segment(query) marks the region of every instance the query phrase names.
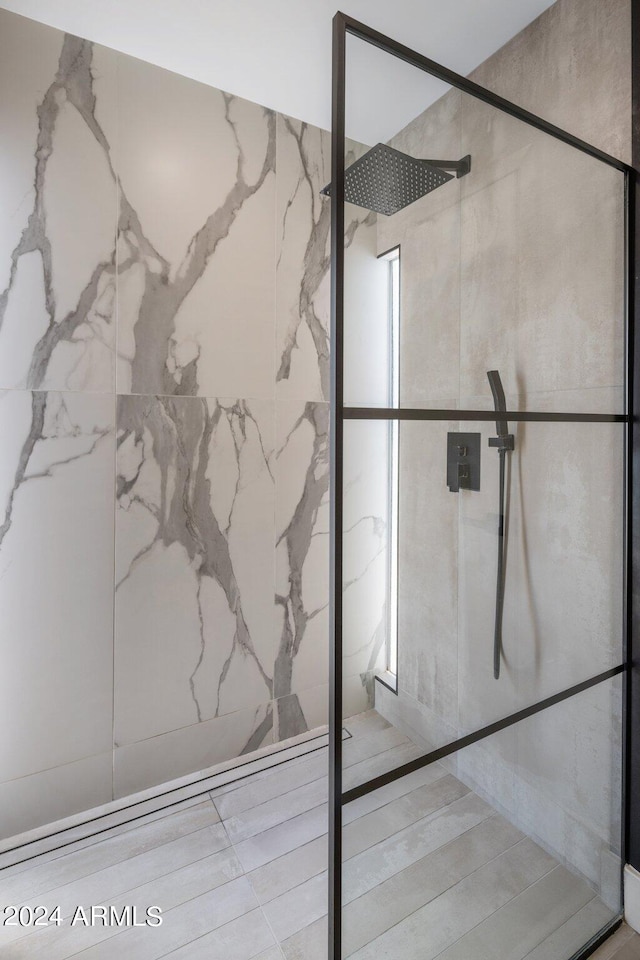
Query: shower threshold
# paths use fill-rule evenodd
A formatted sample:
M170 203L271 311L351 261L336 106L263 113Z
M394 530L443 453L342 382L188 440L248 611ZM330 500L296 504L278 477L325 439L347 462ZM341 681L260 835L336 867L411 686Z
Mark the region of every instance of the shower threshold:
M60 908L61 926L0 928L0 956L5 960L62 960L78 954L79 960L152 960L166 956L180 960L327 960L327 749L323 742L315 749L176 802L170 809L158 810L0 871L1 902ZM578 946L618 919L583 879L574 875L436 762L344 807L344 955L358 959L418 960L568 960ZM345 722L345 788L394 768L420 749L373 710ZM69 925L76 906L136 907L138 918L152 905L161 907L163 923L155 928Z

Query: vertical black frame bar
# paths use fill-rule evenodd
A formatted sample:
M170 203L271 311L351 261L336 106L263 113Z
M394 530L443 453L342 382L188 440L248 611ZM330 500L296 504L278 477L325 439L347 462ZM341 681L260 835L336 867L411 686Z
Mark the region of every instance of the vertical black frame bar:
M627 388L629 421L627 451L627 533L626 631L625 736L623 843L624 861L640 871L640 670L638 660L638 640L640 625L640 482L640 430L637 423L640 412L640 353L635 347L636 320L640 304L640 197L636 180L640 167L640 10L636 2L631 2L631 167L626 176L627 202L627 222L626 226L628 255L627 266Z
M637 176L640 169L640 2L631 5L632 163L628 164L339 11L333 18L332 86L331 297L331 385L330 444L331 466L330 596L329 815L329 876L328 960L342 960L342 807L347 798L342 791L342 729L343 715L342 666L342 566L343 422L348 417L360 419L362 412L344 408L343 387L344 259L344 172L346 69L346 37L348 33L589 155L624 173L625 191L626 385L627 403L626 415L602 419L627 421L625 479L625 596L624 664L606 673L624 672L623 722L623 858L640 871L640 662L638 634L640 623L640 429L636 420L640 414L640 351L634 351L635 319L640 306L640 192L637 188ZM617 917L570 959L586 960L621 922ZM565 419L564 415L521 415L520 419ZM575 692L566 691L549 700L562 699ZM406 411L397 419L411 419L411 411ZM586 681L587 687L606 677Z
M329 778L328 867L329 890L328 905L328 960L342 960L342 778L343 651L342 638L343 430L343 331L344 295L344 174L346 42L346 26L344 16L338 12L333 19L331 158L332 168L331 215L331 305L330 360L331 379L330 406L330 665L329 692Z

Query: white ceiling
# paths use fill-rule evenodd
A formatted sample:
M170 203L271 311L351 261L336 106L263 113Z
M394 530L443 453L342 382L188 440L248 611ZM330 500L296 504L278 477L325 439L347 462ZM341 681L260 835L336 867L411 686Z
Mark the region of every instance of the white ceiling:
M346 13L460 73L467 74L552 4L550 0L107 0L0 0L0 6L135 56L327 129L330 125L331 19L338 6ZM348 135L367 144L387 139L442 93L442 85L364 44L351 40L348 52Z

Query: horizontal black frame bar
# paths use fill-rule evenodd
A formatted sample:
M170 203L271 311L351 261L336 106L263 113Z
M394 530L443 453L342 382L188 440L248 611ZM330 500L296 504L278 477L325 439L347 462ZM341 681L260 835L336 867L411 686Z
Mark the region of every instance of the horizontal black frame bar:
M382 420L439 421L444 420L491 421L495 420L495 410L396 408L357 407L343 407L343 419L348 420ZM516 422L586 422L590 423L607 422L629 423L629 416L625 414L612 414L557 412L506 411L503 415L505 419Z
M622 673L627 669L627 665L623 663L617 666L540 701L439 748L421 756L349 790L342 794L342 804L345 805L418 770L490 736Z
M620 171L625 172L632 169L630 165L564 130L465 77L418 53L344 13L340 12L335 16L340 19L347 33L373 45L457 88L517 119L544 132L586 154Z

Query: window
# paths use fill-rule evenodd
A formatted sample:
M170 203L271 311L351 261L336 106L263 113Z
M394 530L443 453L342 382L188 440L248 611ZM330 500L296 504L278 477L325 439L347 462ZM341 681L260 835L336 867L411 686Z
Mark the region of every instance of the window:
M387 564L387 640L385 669L391 686L397 687L398 659L398 543L399 487L399 421L388 421L388 541ZM396 247L381 256L388 264L388 369L387 402L390 407L399 407L400 360L400 248Z

